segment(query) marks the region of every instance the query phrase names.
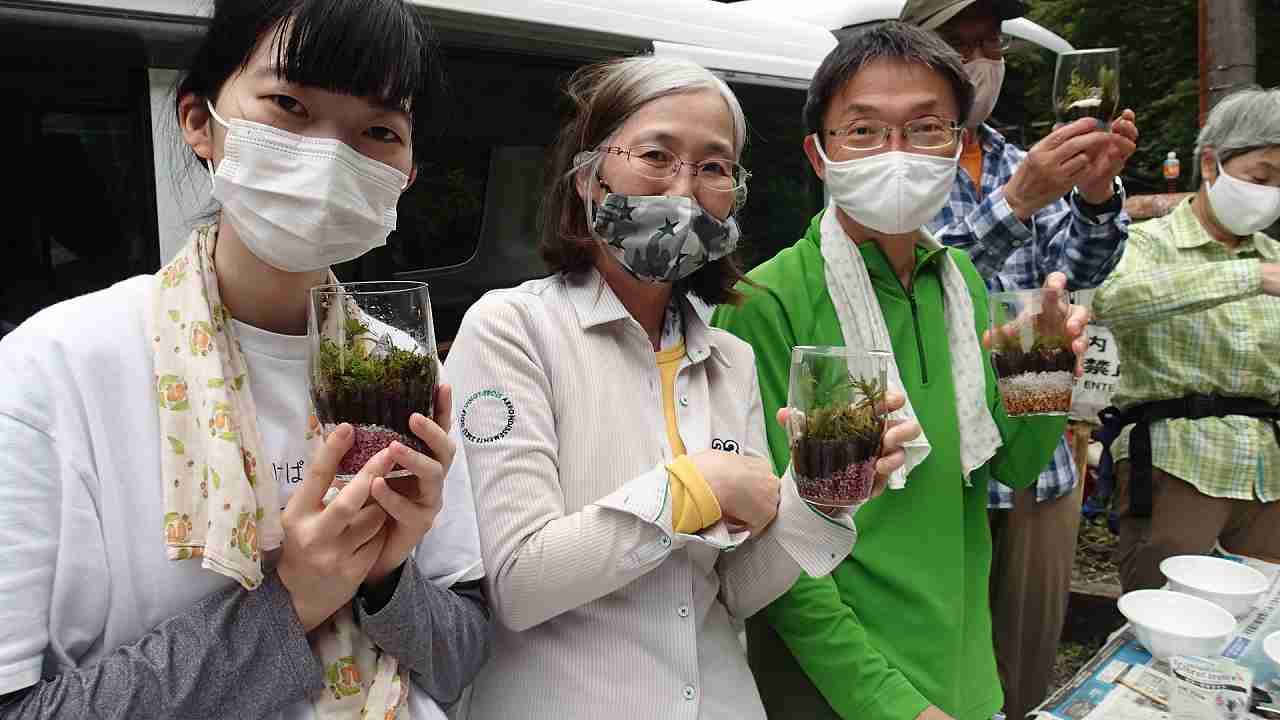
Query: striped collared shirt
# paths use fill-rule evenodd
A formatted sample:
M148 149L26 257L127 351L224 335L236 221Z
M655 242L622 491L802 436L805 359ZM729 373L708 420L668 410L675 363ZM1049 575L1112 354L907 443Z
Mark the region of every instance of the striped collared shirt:
M474 684L468 718L608 718L612 720L764 720L764 711L734 626L787 591L802 571L814 576L827 574L850 553L855 535L850 517L835 520L808 508L785 477L777 517L762 536L740 542L720 523L694 536L673 531L667 465L672 460L661 395L662 384L650 339L597 272L580 277L555 276L486 295L468 313L446 363L458 399L457 414L471 471L490 602L500 623L491 660ZM683 301L686 354L676 377L677 428L690 456L708 448L768 458L761 401L752 348L723 330L710 328L692 304Z

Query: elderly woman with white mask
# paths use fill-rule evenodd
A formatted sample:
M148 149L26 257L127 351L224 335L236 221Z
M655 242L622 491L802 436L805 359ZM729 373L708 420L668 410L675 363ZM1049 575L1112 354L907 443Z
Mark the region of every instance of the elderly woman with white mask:
M1125 370L1113 401L1120 410L1109 421L1125 429L1114 445L1121 533L1120 544L1121 580L1126 590L1162 586L1159 562L1172 555L1210 552L1218 542L1229 551L1280 559L1280 304L1280 243L1262 232L1280 219L1280 90L1249 89L1224 98L1211 112L1197 139L1195 177L1202 180L1198 192L1165 217L1131 227L1128 247L1120 265L1093 299L1098 318L1114 330Z
M541 240L543 256L556 274L486 296L467 313L446 365L457 382L460 425L471 467L490 596L500 624L493 660L477 680L469 718L765 718L734 626L786 591L800 574L824 575L851 550L855 534L849 514L822 515L803 503L791 479L774 477L766 455L765 422L751 347L705 322L705 304L732 301L740 273L732 255L740 237L735 212L745 196L747 173L739 164L747 130L740 105L726 84L696 63L635 57L583 69L567 85L574 108L554 148ZM885 474L902 463L896 447L914 431L905 425L886 434Z

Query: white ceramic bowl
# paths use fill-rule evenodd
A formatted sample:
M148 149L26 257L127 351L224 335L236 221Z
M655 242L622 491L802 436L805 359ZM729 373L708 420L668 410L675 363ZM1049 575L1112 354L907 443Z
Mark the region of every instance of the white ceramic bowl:
M1118 608L1131 624L1140 642L1156 659L1166 659L1173 656L1215 656L1225 649L1236 627L1235 617L1216 604L1198 597L1166 590L1137 590L1124 595L1119 599Z
M1268 580L1262 573L1255 569L1234 561L1201 555L1183 555L1168 558L1161 562L1160 569L1169 581L1169 589L1202 598L1217 604L1238 618L1248 614L1268 587Z
M1280 670L1280 631L1276 631L1267 636L1264 641L1263 646L1264 652L1276 667Z

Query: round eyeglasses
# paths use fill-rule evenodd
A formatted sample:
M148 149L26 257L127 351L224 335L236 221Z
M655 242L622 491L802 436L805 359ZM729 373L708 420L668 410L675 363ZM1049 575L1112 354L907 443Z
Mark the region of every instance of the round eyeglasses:
M962 58L966 60L973 56L976 50L981 52L984 56L997 59L1010 49L1012 42L1011 37L1003 33L999 33L995 35L980 39L970 38L962 38L942 34L943 40L960 54Z
M879 149L887 144L891 133L896 129L900 129L905 141L910 147L920 150L934 150L948 147L958 139L961 128L956 122L933 116L926 116L911 121L900 127L872 119L858 119L841 128L825 130L828 135L840 138L839 144L848 150L865 151Z
M600 152L620 156L626 161L628 167L640 176L653 180L668 180L675 177L684 166L689 166L698 186L718 192L738 192L745 188L751 173L738 163L724 158L714 158L693 162L683 160L667 149L658 146L640 145L628 148L609 146L600 148Z

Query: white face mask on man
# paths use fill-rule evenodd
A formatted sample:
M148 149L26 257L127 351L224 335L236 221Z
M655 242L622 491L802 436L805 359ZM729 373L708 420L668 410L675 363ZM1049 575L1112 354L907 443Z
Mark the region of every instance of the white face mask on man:
M210 160L208 165L213 181L212 196L221 203L222 214L248 249L265 263L287 272L310 272L357 258L384 243L397 223L396 203L409 180L406 174L386 164L367 157L335 138L312 138L291 133L272 126L241 119L223 120L208 102L213 118L226 129L223 157L215 171Z
M1280 188L1252 183L1235 178L1224 171L1222 164L1218 161L1218 176L1208 187L1207 194L1209 203L1218 222L1232 234L1238 236L1246 236L1265 229L1280 220Z
M813 135L813 140L825 167L825 184L828 192L839 208L860 224L880 233L899 234L915 231L936 217L946 203L955 180L960 147L953 156L937 156L899 151L892 151L866 157L836 162L826 156L819 136Z
M975 90L973 105L966 126L972 128L979 126L989 118L999 98L1006 69L1004 59L994 60L984 57L980 57L964 63L963 67Z

